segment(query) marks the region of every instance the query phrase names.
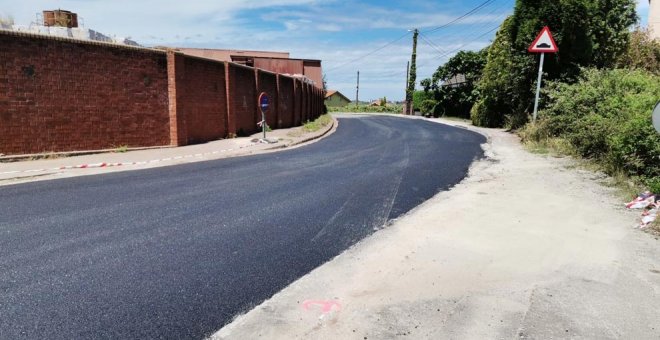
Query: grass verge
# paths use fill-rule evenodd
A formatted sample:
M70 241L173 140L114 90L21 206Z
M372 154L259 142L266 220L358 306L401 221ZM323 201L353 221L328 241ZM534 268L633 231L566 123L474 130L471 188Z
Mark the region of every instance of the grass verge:
M303 132L315 132L328 125L332 122L332 118L329 114L325 114L319 117L315 120L306 122L302 127Z

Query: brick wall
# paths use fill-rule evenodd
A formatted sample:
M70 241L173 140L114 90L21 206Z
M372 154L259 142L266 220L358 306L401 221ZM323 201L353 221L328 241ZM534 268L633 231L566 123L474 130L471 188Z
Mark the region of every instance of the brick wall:
M289 77L282 76L278 76L279 84L279 97L278 95L279 103L279 117L278 127L288 127L295 126L294 121L294 79Z
M229 63L228 79L229 89L228 103L229 111L232 112L234 126L230 126L229 131L241 136L249 135L258 131L257 122L261 119L257 117L257 95L254 69L250 67Z
M278 121L278 99L277 78L277 74L257 69L257 82L258 86L257 97L262 92L266 92L270 99L270 107L266 114L266 120L269 127L274 128L280 128ZM262 113L259 109L259 115ZM259 116L259 120L261 120L261 116Z
M0 39L0 154L20 154L113 148L124 145L133 146L165 145L169 143L169 129L166 60L165 53L149 50L90 43L73 43L68 40L2 32Z
M303 96L302 89L302 82L298 79L294 79L294 125L296 126L301 125L303 121L302 118L302 112L303 108L302 103L303 103L302 96Z
M182 115L186 122L187 136L186 140L188 144L210 141L226 137L227 133L227 111L225 69L224 63L186 56L183 60L183 66L182 75L177 78L177 114Z
M179 145L209 141L235 134L249 135L260 130L257 123L261 118L257 105L257 96L263 90L271 96L271 110L266 119L271 127L287 127L299 125L305 120L318 116L322 108L322 91L297 79L235 64L194 57L171 51L167 52L99 43L0 31L0 146L0 154L22 154L81 150L110 149L125 145L129 147Z

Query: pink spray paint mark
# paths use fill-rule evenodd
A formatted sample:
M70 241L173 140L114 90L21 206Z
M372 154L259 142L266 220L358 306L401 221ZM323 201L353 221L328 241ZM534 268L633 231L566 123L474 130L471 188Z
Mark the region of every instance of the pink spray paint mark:
M340 303L334 300L305 300L302 304L303 307L307 312L310 308L310 306L316 305L321 307L322 314L326 314L332 311L333 307L337 307L334 309L337 311L341 311L341 307Z

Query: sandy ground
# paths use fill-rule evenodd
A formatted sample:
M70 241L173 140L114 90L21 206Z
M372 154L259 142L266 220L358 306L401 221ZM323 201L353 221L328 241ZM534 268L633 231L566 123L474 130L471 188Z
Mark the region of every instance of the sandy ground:
M574 169L570 160L534 155L523 150L515 136L498 130L479 130L491 137L486 149L489 158L474 164L468 178L450 191L441 193L385 229L364 240L338 257L315 270L213 335L213 339L383 339L400 338L423 339L503 339L522 338L539 339L562 338L585 339L660 339L660 243L653 237L634 228L640 212L627 212L613 190L598 183L598 175Z

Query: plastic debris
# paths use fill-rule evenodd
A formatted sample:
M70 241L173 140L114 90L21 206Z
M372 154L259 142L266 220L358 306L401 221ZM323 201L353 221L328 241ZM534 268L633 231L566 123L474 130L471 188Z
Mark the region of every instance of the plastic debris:
M645 192L640 194L635 198L635 199L630 202L626 204L626 208L631 209L643 209L649 206L650 205L655 203L655 199L656 195L648 191Z
M655 205L654 203L654 208L647 210L642 214L642 220L641 218L640 228L645 228L656 220L659 208L660 208L660 203L656 203Z
M640 194L634 199L630 202L626 204L626 208L631 209L644 209L640 223L638 228L645 228L655 221L657 217L658 213L660 209L660 195L656 194L647 191Z

